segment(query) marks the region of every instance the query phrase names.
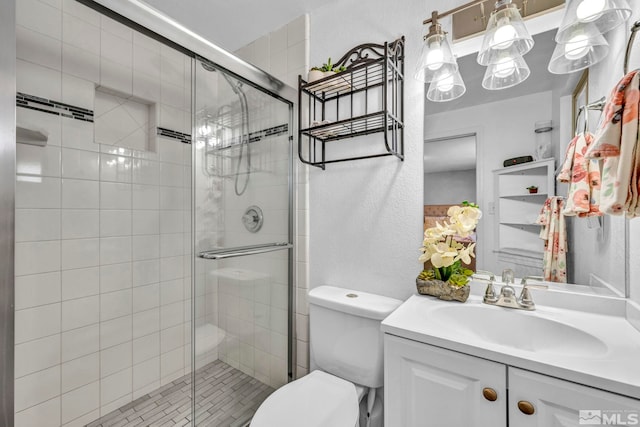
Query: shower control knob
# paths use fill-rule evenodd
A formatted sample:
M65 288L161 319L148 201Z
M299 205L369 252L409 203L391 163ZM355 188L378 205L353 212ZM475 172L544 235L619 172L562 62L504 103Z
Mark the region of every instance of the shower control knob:
M262 210L257 206L251 206L246 209L241 219L245 227L249 232L254 233L258 232L261 228L263 224L264 219Z

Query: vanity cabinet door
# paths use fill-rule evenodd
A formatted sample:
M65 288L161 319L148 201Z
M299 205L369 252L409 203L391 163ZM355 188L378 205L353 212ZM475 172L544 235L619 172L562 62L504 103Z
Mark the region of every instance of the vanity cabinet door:
M640 425L640 401L578 384L510 367L509 372L509 412L510 427L569 427L587 425L613 425L617 426ZM531 414L524 413L533 411Z
M385 385L384 389L385 411L385 427L506 427L506 367L501 364L405 339L385 334Z

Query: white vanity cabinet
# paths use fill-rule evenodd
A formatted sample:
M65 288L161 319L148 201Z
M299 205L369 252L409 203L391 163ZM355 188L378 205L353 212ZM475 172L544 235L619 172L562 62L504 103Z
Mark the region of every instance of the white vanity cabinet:
M562 427L590 425L640 425L640 401L589 387L508 366L503 364L391 335L385 333L385 427ZM600 422L593 422L598 415L608 417ZM585 418L581 425L579 418L581 411L590 411L581 413Z
M386 334L385 336L385 427L506 427L506 369L505 365L451 351ZM483 392L488 394L489 400L483 396Z

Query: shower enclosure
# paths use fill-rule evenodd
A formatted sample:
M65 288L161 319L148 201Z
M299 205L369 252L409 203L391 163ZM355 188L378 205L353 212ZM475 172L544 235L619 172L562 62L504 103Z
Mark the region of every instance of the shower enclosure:
M15 417L4 418L13 427L176 425L245 427L265 397L294 378L295 354L294 211L293 102L296 92L275 78L193 34L139 0L70 0L62 2L17 2L17 120L20 127L44 137L38 144L18 140L16 178L16 288L15 336L2 337L15 351L15 394L3 394L0 408L14 408ZM63 24L61 31L40 25L30 14Z

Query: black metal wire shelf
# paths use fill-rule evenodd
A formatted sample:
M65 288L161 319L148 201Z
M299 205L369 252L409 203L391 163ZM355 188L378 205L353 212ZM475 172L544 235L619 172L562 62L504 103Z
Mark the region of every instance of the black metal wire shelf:
M325 169L325 164L386 156L393 156L404 160L404 145L403 141L404 125L403 121L404 111L404 36L390 43L359 45L347 52L335 65L347 67L345 71L311 82L306 82L299 75L299 120L300 126L298 142L299 158L303 163ZM325 144L329 142L370 135L378 133L383 135L382 153L379 149L370 154L349 156L329 159ZM303 104L303 94L308 98L308 103ZM374 147L376 143L372 139L370 146ZM303 121L303 111L306 107L307 110Z

